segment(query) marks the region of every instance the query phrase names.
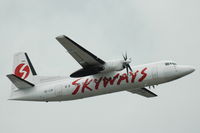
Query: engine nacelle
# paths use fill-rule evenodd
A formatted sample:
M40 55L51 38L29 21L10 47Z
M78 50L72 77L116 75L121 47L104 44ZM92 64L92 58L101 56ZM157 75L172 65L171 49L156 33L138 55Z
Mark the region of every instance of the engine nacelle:
M124 60L113 60L115 61L110 61L105 63L103 66L104 70L100 72L107 72L116 71L120 71L124 69L124 68L123 64Z

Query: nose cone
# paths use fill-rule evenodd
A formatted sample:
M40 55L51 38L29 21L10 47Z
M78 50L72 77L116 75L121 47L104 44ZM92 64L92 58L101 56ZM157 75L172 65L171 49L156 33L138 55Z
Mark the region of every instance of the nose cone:
M195 69L193 67L189 66L177 66L177 72L180 77L187 75L195 71Z

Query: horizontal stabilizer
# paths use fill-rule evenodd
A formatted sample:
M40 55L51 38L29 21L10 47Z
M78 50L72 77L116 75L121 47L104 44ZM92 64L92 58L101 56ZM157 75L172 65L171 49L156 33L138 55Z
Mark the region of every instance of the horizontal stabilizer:
M145 88L140 88L142 89L134 90L128 90L129 92L137 94L148 98L152 97L156 97L157 95Z
M19 77L13 74L11 74L7 75L7 76L16 87L20 89L30 88L35 86L35 85L23 79L22 79Z

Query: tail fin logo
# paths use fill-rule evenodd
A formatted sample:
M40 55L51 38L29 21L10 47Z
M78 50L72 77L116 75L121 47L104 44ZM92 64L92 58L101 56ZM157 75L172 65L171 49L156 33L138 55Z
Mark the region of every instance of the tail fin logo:
M30 73L30 69L28 65L21 63L23 64L19 64L16 68L15 71L15 75L23 79L26 79Z

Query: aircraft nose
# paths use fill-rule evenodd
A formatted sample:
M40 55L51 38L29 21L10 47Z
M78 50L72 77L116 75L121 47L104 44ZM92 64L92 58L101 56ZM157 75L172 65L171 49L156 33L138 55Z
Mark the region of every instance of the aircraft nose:
M178 66L177 71L178 69L179 76L181 76L181 77L189 74L195 71L195 70L196 69L191 66Z

